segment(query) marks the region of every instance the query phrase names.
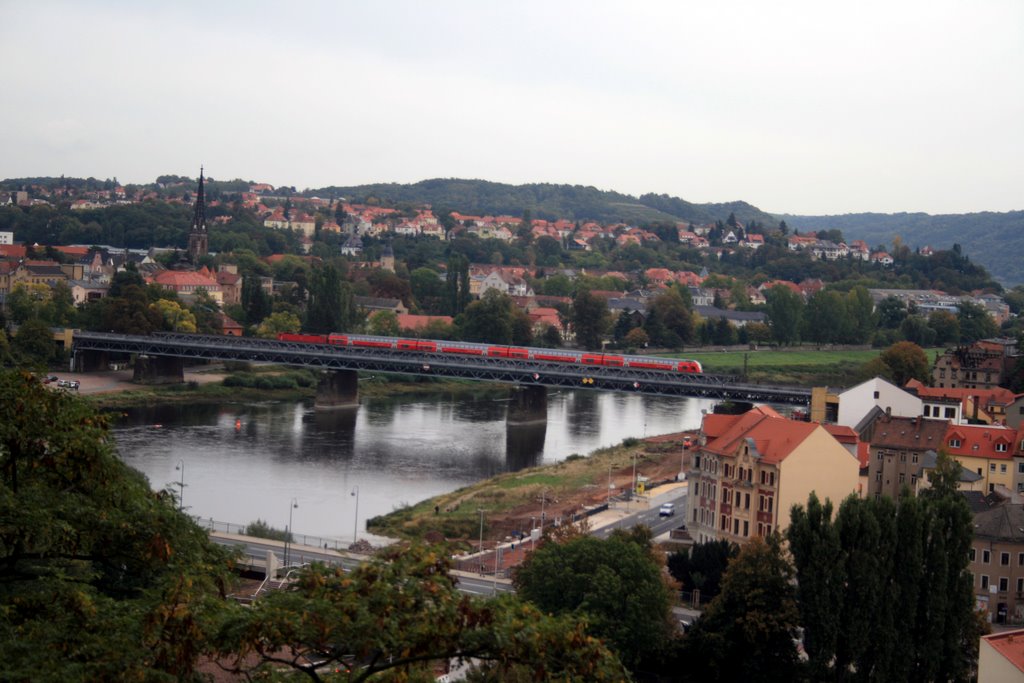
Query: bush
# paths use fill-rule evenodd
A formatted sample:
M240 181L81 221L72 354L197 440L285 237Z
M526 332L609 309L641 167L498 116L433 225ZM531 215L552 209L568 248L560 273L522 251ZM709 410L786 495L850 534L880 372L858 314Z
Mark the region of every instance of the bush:
M636 446L640 443L640 439L633 437L628 437L622 440L622 446L627 448Z
M249 524L245 527L244 535L286 542L293 542L292 534L288 531L280 530L270 526L267 522L257 519L256 521Z
M573 462L578 460L582 460L586 458L586 456L577 453L573 453L565 458L564 462Z

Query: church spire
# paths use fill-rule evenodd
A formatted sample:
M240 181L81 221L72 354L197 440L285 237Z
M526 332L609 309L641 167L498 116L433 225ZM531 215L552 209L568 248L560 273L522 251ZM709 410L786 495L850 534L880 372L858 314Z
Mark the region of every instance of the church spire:
M193 265L197 265L200 258L207 254L208 244L208 237L205 213L204 170L202 166L198 185L195 209L189 236L189 258Z

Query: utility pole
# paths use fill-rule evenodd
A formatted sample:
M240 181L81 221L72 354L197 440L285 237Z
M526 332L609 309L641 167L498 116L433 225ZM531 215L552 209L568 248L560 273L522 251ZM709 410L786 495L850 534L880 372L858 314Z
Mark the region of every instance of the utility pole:
M480 515L479 547L479 551L481 555L480 572L483 576L483 564L482 560L483 554L483 533L484 509L480 508L478 511Z

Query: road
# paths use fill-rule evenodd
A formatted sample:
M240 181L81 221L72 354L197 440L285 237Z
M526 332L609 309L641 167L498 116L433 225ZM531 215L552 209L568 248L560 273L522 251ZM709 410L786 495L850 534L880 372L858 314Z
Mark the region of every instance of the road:
M686 492L680 495L667 497L659 497L656 505L652 505L649 509L645 507L605 526L595 529L590 533L599 538L607 538L614 529L627 529L639 524L644 524L652 530L652 536L656 537L682 525L684 521L686 506ZM660 504L670 502L675 504L676 514L670 517L659 517L659 510Z

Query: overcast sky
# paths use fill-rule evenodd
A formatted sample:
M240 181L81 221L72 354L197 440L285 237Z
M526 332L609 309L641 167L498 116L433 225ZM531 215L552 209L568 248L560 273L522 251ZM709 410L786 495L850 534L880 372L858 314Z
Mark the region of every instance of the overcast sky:
M699 203L744 199L769 212L812 214L868 211L949 213L1024 209L1024 2L1017 0L806 2L588 2L528 1L292 2L68 2L0 0L0 63L4 64L0 126L0 178L69 175L151 183L159 174L197 175L201 163L215 179L242 178L304 188L451 177L590 185L632 194L666 193Z

